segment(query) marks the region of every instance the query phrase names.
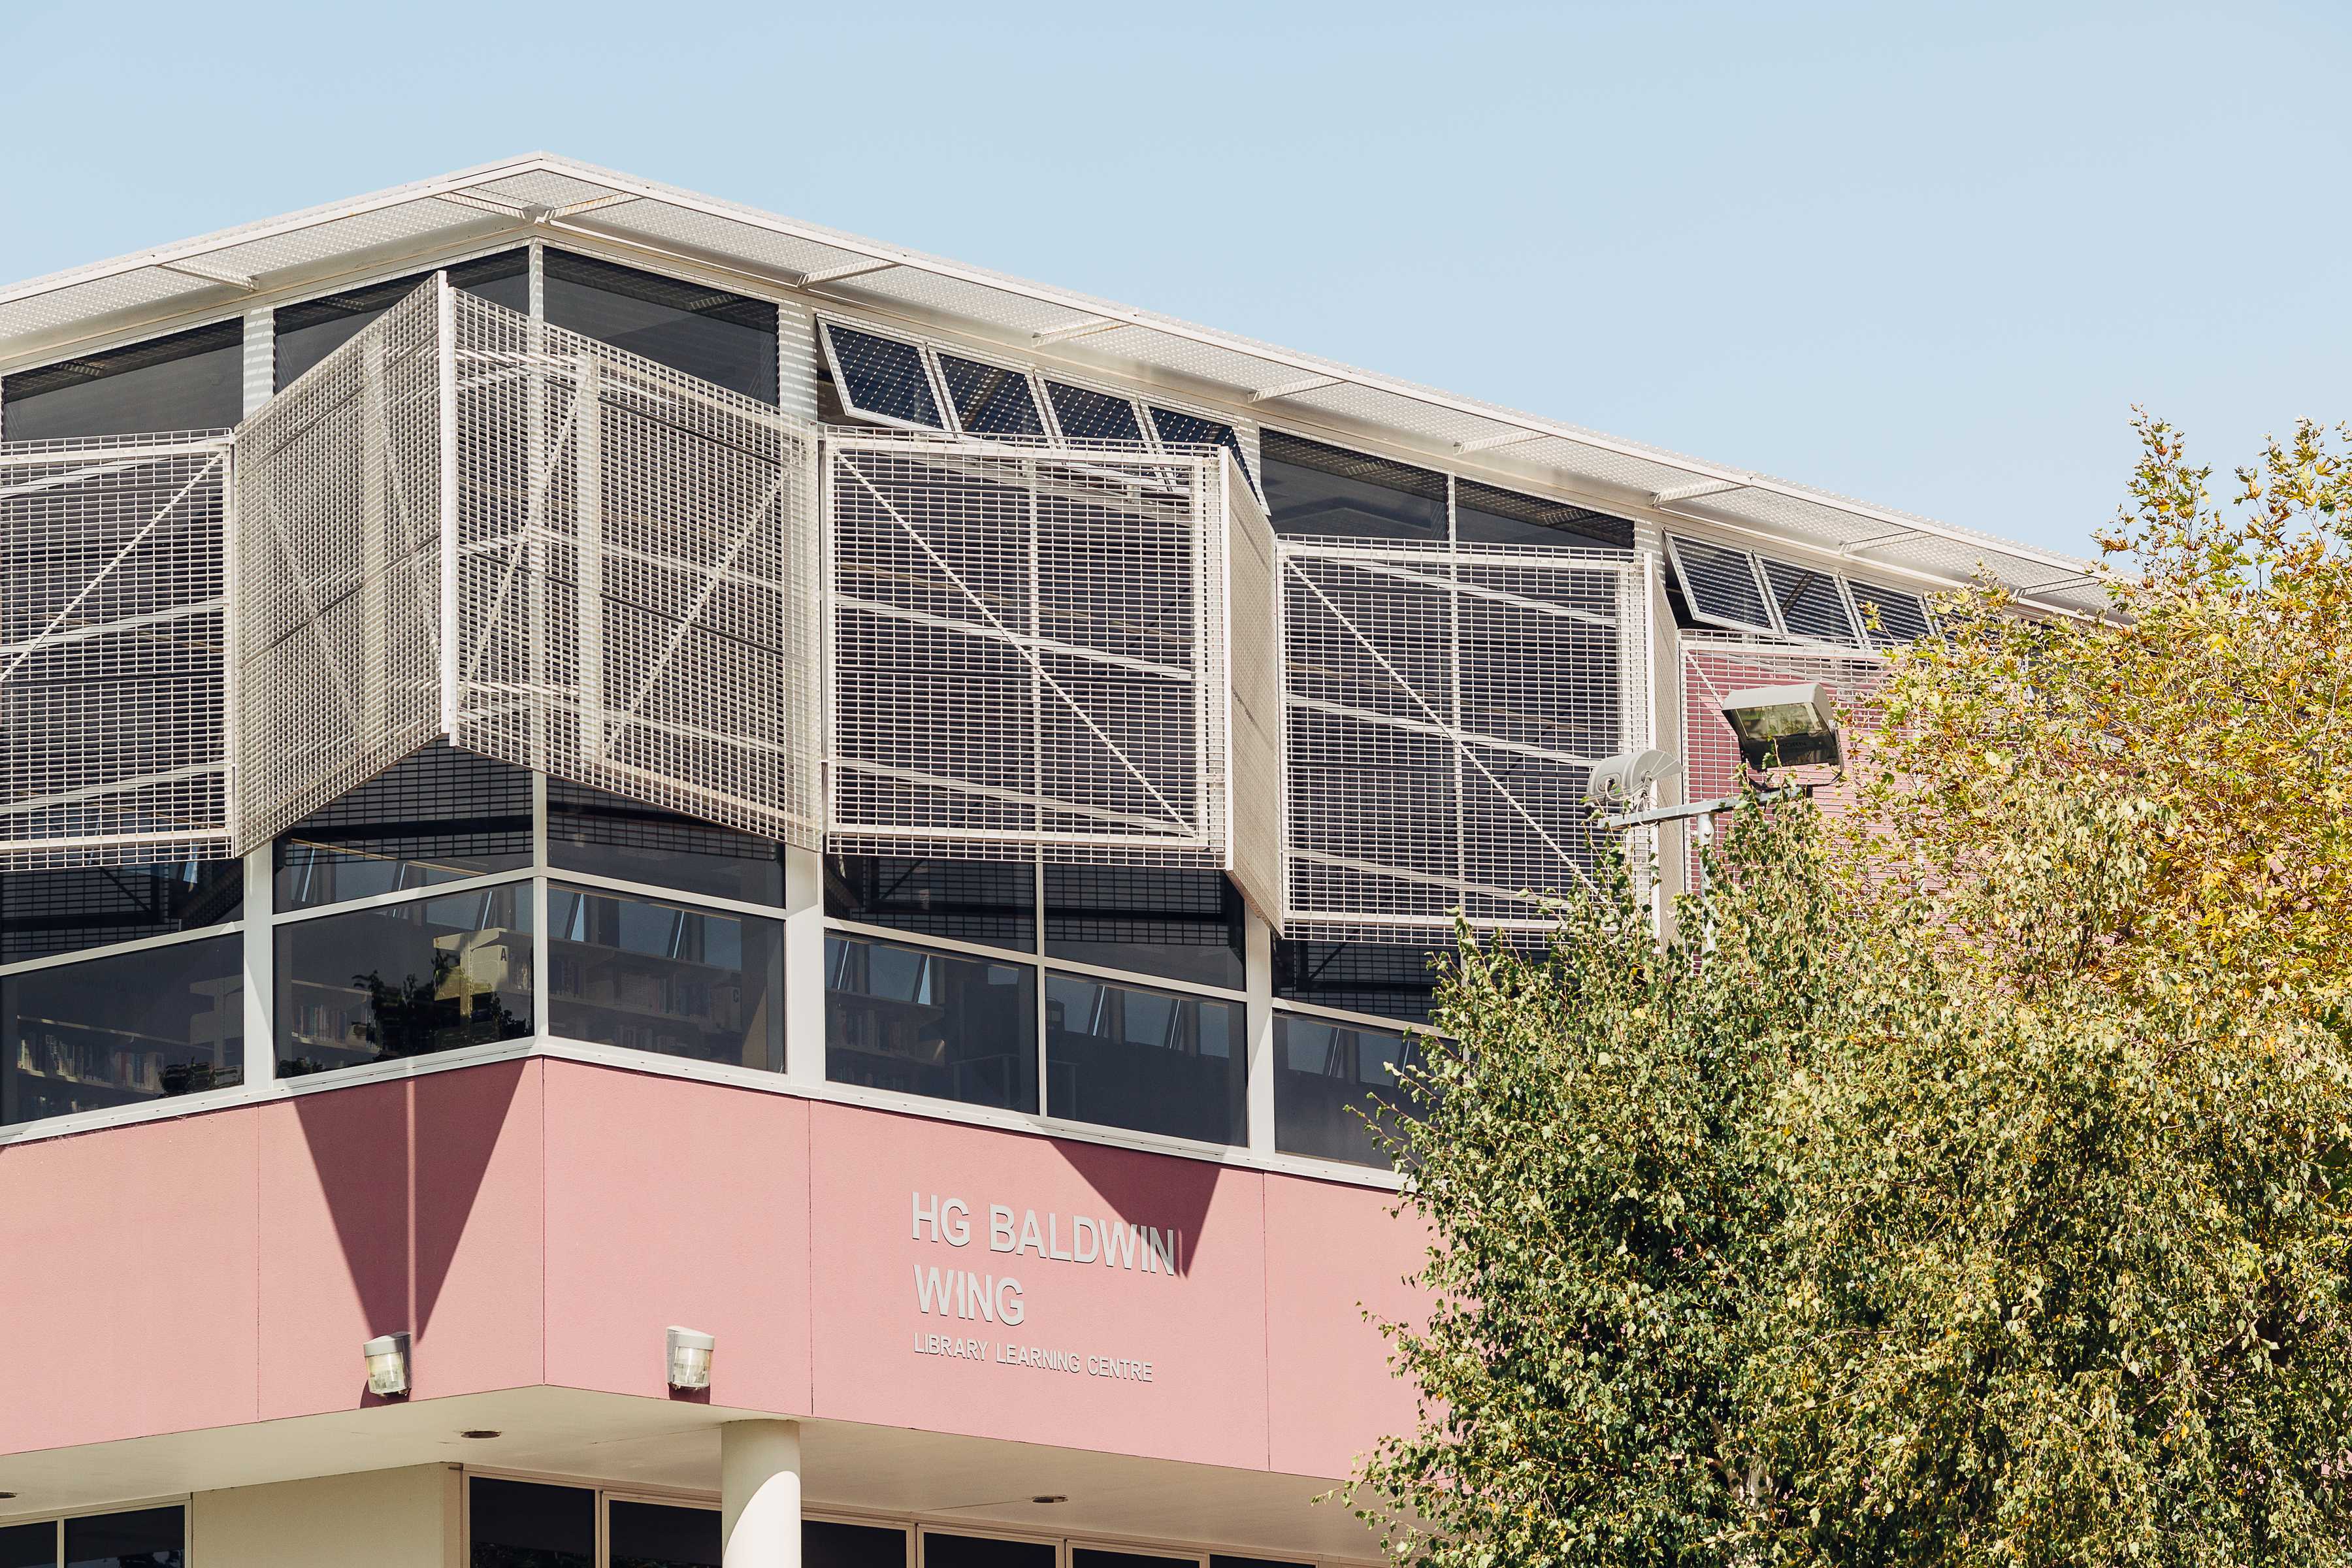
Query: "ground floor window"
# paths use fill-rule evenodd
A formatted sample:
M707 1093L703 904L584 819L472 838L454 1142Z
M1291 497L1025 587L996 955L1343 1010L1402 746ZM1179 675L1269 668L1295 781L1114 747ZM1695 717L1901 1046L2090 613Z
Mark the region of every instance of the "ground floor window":
M61 1563L75 1568L186 1568L184 1507L176 1505L50 1520L0 1527L0 1568L58 1568Z

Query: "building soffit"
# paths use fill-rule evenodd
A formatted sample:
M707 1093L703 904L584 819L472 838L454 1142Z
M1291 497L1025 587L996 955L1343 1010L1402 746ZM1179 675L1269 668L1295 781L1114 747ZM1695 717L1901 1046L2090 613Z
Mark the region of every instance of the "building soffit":
M398 261L530 235L610 247L864 310L960 330L1014 350L1219 401L1247 419L1355 437L1406 453L1517 475L1660 523L1780 542L1801 551L1934 584L1958 584L1983 567L2032 608L2072 616L2104 612L2106 591L2091 563L1789 481L1636 443L1163 316L540 153L477 167L0 288L0 370L56 358L88 342L179 325L385 269Z

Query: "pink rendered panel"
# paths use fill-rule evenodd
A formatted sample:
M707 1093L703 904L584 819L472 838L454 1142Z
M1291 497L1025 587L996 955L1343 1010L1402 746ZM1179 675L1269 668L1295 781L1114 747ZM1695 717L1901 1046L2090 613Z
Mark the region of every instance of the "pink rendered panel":
M247 1117L197 1116L0 1148L0 1452L67 1446L250 1421L255 1418L255 1128Z
M811 1114L814 1413L820 1416L1171 1458L1255 1467L1265 1460L1265 1277L1258 1175L1201 1163L815 1102ZM931 1200L940 1200L944 1236L914 1218ZM956 1300L926 1295L933 1268ZM992 1207L1011 1211L1008 1231L992 1230ZM995 1283L992 1289L950 1283L961 1276ZM1119 1261L1101 1261L1106 1232ZM992 1322L977 1309L985 1297L998 1317ZM1045 1366L1003 1357L1045 1355ZM1002 1321L1010 1304L1022 1321Z
M262 1419L351 1408L366 1401L358 1346L377 1334L413 1329L413 1274L408 1240L410 1084L397 1080L312 1093L247 1112L257 1125L259 1151L259 1407Z
M1387 1373L1388 1344L1363 1312L1391 1321L1415 1321L1425 1310L1424 1295L1402 1281L1422 1260L1425 1232L1411 1217L1391 1217L1394 1195L1348 1185L1270 1173L1265 1179L1271 1468L1290 1473L1334 1477L1348 1474L1356 1455L1368 1451L1382 1433L1411 1431L1416 1407L1412 1387Z
M545 1380L545 1149L543 1060L495 1064L415 1079L416 1259L415 1395L424 1397L539 1384Z
M808 1411L808 1302L807 1104L800 1099L555 1061L547 1064L548 1380L559 1384L666 1398L665 1327L677 1323L717 1336L709 1403L798 1415Z

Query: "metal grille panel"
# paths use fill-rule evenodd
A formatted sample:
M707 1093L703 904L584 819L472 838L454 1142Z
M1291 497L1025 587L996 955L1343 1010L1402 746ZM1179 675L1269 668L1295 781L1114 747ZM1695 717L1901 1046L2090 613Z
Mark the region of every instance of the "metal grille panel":
M1535 929L1545 923L1533 900L1585 887L1598 849L1582 796L1591 764L1648 741L1645 603L1637 563L1614 553L1495 549L1375 547L1286 542L1280 547L1287 781L1286 870L1287 934L1331 940L1424 941L1450 928L1454 909L1483 928Z
M1264 578L1272 538L1228 458L1208 447L1150 454L1131 445L1066 449L1011 442L836 433L826 441L831 669L831 847L838 852L1025 858L1039 845L1049 860L1235 869L1244 891L1272 909L1263 817L1250 817L1250 845L1237 868L1229 816L1234 725L1241 724L1252 778L1274 770L1265 705L1236 719L1227 699L1228 611L1241 617L1261 668L1271 628L1234 596L1231 533L1240 531Z
M819 846L815 731L814 429L761 402L461 293L456 297L460 512L456 742L519 765L805 847Z
M1875 716L1874 697L1887 672L1882 659L1858 652L1847 656L1798 649L1757 639L1685 637L1681 649L1683 710L1681 748L1686 797L1693 801L1738 795L1745 769L1735 734L1720 711L1723 700L1736 690L1819 681L1826 686L1841 707L1851 706L1858 721L1868 724ZM1840 815L1854 808L1855 790L1849 777L1822 784L1814 798L1824 812ZM1805 778L1826 770L1805 770ZM1849 723L1847 746L1853 748Z
M264 843L427 742L441 730L442 354L435 292L429 284L412 294L260 408L238 431L237 603L241 722L237 847Z
M215 858L229 851L223 552L232 459L226 440L128 437L0 446L0 870Z

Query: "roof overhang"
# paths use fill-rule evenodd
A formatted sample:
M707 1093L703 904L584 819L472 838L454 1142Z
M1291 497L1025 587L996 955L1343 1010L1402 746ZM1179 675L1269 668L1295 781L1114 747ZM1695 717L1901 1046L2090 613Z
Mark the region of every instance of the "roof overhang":
M2073 616L2104 614L2108 595L2094 563L1757 473L1729 468L1159 315L545 154L533 153L0 289L0 371L65 356L79 345L194 321L524 234L565 237L868 310L956 326L1013 346L1223 400L1247 416L1381 439L1400 447L1517 473L1628 514L1776 541L1930 586L1963 584L1981 566L2033 609Z

